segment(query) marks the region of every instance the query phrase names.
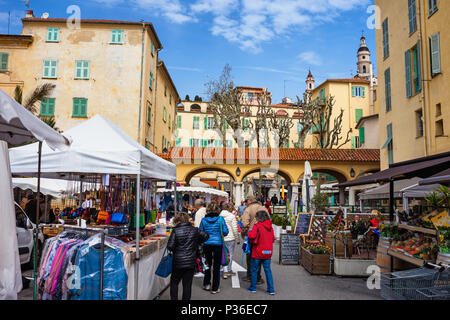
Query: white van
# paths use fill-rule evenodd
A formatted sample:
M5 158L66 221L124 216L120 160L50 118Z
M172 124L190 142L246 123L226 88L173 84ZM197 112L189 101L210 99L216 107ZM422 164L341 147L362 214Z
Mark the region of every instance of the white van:
M33 258L32 259L33 251L33 235L36 225L33 223L31 221L21 207L16 203L14 203L15 207L16 219L16 230L18 241L18 245L20 260L21 265L26 264L32 266ZM43 247L44 239L43 234L39 232L38 239L38 245L41 249Z

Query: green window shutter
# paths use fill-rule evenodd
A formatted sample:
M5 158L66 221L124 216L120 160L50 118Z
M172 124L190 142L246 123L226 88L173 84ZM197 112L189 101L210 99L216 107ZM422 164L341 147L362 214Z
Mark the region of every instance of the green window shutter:
M190 142L190 147L194 146L193 145L193 140L191 137L189 144Z
M359 129L360 143L361 145L365 143L365 129L366 128L362 127Z
M118 44L122 44L123 42L123 30L112 30L111 33L111 43Z
M208 121L206 116L205 118L204 116L204 129L207 130L208 129L207 122Z
M416 93L420 92L422 88L421 66L421 59L420 48L421 50L420 39L417 43L417 45L415 51L415 66L416 70L415 71L416 77L415 82L416 80L416 86L415 84L416 89Z
M181 124L182 118L181 120L181 115L178 115L177 118L177 128L181 128Z
M9 54L7 53L0 53L0 71L8 71Z
M88 79L89 78L90 68L90 62L88 61L84 61L83 64L83 77L84 79Z
M151 54L154 55L154 44L152 40L151 43Z
M50 61L48 60L44 60L43 77L44 78L48 78L50 74Z
M366 95L366 88L365 87L361 87L362 93L362 97L365 97Z
M356 87L352 86L352 97L355 97L356 95Z
M170 130L171 128L171 116L169 113L169 119L168 124Z
M356 109L355 111L355 115L356 123L358 123L363 116L363 109Z
M390 69L387 69L385 72L385 93L386 111L390 111L392 107L391 102L391 86L390 73Z
M47 102L47 98L43 98L45 99L42 99L41 103L40 114L41 116L45 116L47 113L47 106L48 106Z
M56 78L57 76L57 62L56 60L52 60L50 63L50 77L52 78Z
M87 115L87 99L81 99L80 104L80 116L82 117L86 117Z
M79 115L79 108L80 110L79 101L81 99L75 98L73 100L73 112L72 116L74 117L78 117Z
M82 61L76 61L76 74L75 78L81 78L82 74Z
M47 42L58 42L59 40L59 28L48 28L47 31Z
M412 84L411 65L411 57L410 50L407 50L405 53L405 75L406 91L406 95L408 98L412 96Z
M352 136L352 137L352 149L355 149L356 143L355 144L356 140L354 136Z
M432 76L436 75L440 73L441 73L441 68L440 41L440 35L441 34L437 33L430 37L431 65Z
M48 98L47 101L48 99L48 103L47 112L48 116L54 116L55 104L55 98Z
M151 108L149 107L147 107L147 123L150 124L151 124Z
M408 6L409 24L410 34L414 33L417 29L416 7L416 1L414 0L408 0Z
M384 58L387 58L389 55L389 35L388 22L388 18L386 18L383 23L382 25L383 33L383 46Z

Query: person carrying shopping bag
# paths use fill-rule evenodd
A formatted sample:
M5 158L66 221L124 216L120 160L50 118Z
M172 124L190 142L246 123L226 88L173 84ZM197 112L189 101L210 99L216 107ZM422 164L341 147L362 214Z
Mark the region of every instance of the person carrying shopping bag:
M223 217L219 216L220 210L216 203L209 203L206 209L207 214L202 220L199 229L209 234L209 239L204 243L203 250L206 258L207 264L209 267L205 272L203 287L205 291L211 291L212 294L216 294L220 292L219 285L220 287L220 270L222 261L223 247L223 243L222 236L228 236L229 230ZM211 270L212 268L213 275L212 288L211 285Z
M273 244L275 240L273 227L272 226L272 222L266 211L261 210L256 213L256 218L257 222L253 228L248 234L249 241L252 245L251 254L252 259L251 260L251 284L248 290L249 292L256 293L257 277L257 272L259 268L263 267L266 275L267 287L267 293L271 295L275 294L271 269L271 260L273 252Z
M234 208L233 204L227 203L229 204L225 204L221 213L220 216L224 218L227 227L229 231L228 235L224 237L225 244L228 249L229 255L229 264L223 267L223 278L225 279L236 274L232 270L232 265L233 255L235 248L236 244L240 244L239 238L239 234L237 221L235 216L232 212Z
M208 240L209 236L206 232L201 231L197 228L193 227L189 220L190 219L187 213L180 213L175 216L174 221L175 226L169 239L167 247L173 254L172 272L170 284L170 292L171 300L178 300L178 287L181 279L183 283L183 300L190 300L191 296L192 282L197 265L198 251L198 246Z

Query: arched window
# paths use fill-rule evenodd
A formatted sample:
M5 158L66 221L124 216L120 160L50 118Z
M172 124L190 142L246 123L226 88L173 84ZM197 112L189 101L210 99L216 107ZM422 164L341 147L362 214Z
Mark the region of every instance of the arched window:
M309 85L309 89L312 89L312 84L310 83Z
M200 112L201 110L201 109L200 105L196 104L192 104L194 105L191 105L191 111L196 111Z
M367 69L366 66L363 66L363 73L367 73Z

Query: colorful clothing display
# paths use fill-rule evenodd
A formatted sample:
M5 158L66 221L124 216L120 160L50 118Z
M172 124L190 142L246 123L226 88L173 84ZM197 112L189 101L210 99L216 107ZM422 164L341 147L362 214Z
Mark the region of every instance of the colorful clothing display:
M56 237L47 240L44 247L38 279L38 284L41 300L98 300L100 296L100 279L101 275L100 268L101 255L100 234L88 238L84 232L64 232ZM103 300L126 300L128 276L125 268L123 254L126 250L127 245L121 241L113 238L106 237L104 248L103 291Z

